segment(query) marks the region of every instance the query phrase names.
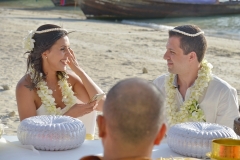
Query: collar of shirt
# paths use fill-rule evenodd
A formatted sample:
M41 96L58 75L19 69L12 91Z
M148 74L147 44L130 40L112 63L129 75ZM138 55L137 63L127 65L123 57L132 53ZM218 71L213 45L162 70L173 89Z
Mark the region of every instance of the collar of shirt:
M172 83L175 88L179 88L179 86L177 82L178 80L178 75L176 74L174 78L173 83ZM188 88L190 88L195 84L195 80L194 83Z
M195 82L187 89L185 96L185 98L180 94L179 90L177 92L177 96L179 100L181 102L181 106L185 100L186 99L189 98L190 94L190 88L194 86ZM175 88L179 89L179 87L178 82L177 84L178 78L178 76L177 73L174 77L173 83L172 83Z

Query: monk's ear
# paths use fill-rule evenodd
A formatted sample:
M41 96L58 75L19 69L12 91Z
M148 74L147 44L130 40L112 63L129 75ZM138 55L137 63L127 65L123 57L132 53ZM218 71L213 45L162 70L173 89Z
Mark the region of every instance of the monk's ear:
M97 123L99 131L98 136L102 138L106 135L106 126L105 119L102 115L98 115L97 119Z
M161 141L164 137L166 132L166 126L164 122L162 125L162 126L159 131L157 135L155 140L154 141L154 145L159 145Z

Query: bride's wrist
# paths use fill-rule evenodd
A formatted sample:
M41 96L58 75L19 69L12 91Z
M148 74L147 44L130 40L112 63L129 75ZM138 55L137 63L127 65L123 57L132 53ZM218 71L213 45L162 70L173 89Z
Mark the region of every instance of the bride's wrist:
M80 67L76 67L73 71L80 77L86 74L84 70Z

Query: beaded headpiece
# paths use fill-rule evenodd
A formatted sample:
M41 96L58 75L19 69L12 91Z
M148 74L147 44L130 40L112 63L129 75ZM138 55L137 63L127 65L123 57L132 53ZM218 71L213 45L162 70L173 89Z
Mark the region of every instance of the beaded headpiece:
M175 29L171 29L170 31L176 32L190 37L195 37L199 35L204 34L204 32L202 31L199 32L194 34L186 33L186 32Z
M34 30L28 31L28 35L23 39L23 48L28 51L32 51L34 47L34 44L35 40L31 38L35 35L33 34L40 34L49 32L54 31L58 31L62 30L67 32L67 30L62 28L51 28L53 29L48 29L40 31L32 31Z

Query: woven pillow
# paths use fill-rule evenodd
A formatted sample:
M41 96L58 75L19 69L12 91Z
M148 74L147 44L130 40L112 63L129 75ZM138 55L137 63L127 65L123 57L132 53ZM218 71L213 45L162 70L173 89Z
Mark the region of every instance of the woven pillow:
M42 150L55 151L62 150L66 150L78 147L84 142L86 131L84 124L78 119L67 116L46 115L42 115L40 116L36 116L27 118L22 121L18 127L17 134L17 136L20 142L24 145L32 145L37 149Z
M173 151L182 155L187 156L198 158L202 158L206 157L206 153L211 151L211 142L213 139L222 138L237 138L237 136L233 130L231 128L212 123L196 122L186 122L188 123L183 123L177 124L171 127L168 132L167 135L167 142L169 146Z

